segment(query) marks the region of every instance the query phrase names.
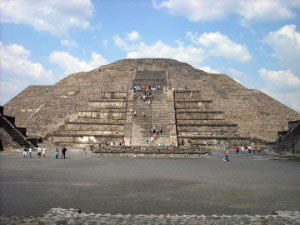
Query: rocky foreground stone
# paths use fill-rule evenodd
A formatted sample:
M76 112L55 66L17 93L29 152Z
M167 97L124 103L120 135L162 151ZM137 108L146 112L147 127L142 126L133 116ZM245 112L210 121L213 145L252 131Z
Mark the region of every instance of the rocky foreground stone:
M120 214L116 215L106 214L82 213L80 209L73 209L51 208L48 212L41 216L35 217L20 217L14 216L8 217L4 216L0 216L0 225L7 225L32 224L30 225L41 224L47 225L54 224L66 224L70 225L85 224L91 224L95 225L102 224L192 224L202 224L206 225L211 224L258 224L269 224L276 225L287 224L285 225L294 224L300 224L300 211L276 211L269 215L213 215L209 216L201 215L172 215L168 214L160 215L122 215Z

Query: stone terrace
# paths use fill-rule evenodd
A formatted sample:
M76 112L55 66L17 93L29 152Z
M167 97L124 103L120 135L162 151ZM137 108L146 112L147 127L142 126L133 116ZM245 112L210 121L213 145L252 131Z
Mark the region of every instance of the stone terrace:
M249 143L249 139L240 137L238 133L237 125L232 123L225 122L225 111L213 111L211 108L213 101L203 99L200 91L177 91L175 94L176 121L179 145L205 145L217 147L228 145L243 145Z
M109 145L111 142L115 143L124 144L126 115L127 111L127 93L123 92L102 92L99 99L89 101L87 109L78 112L76 116L67 120L63 126L55 132L48 136L48 141L60 146L66 145L67 146L86 147L90 145L101 144Z

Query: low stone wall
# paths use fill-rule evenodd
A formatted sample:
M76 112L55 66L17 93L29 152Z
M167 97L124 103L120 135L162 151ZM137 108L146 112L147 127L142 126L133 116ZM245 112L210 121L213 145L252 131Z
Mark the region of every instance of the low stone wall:
M81 209L72 209L53 208L41 216L34 217L8 216L0 216L0 225L33 224L43 224L47 225L58 224L68 224L72 225L77 224L93 224L97 225L114 224L189 224L193 225L200 224L206 225L217 224L230 224L234 225L245 224L287 224L300 224L300 211L277 211L270 215L176 215L165 214L155 215L151 214L143 215L133 215L129 214L125 215L120 214L116 215L109 214L81 213Z
M190 156L207 156L211 155L211 150L207 148L200 148L196 146L185 147L171 146L162 147L158 146L104 146L93 149L92 150L95 155L99 154L104 155L112 155L117 154L125 156L142 157L152 156L155 157L177 157L181 156L185 157Z

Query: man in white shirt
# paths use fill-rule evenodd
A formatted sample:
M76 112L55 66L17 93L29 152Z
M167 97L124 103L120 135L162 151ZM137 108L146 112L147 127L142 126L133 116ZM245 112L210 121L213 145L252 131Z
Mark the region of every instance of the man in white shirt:
M30 146L29 151L29 157L32 158L32 148Z
M38 156L39 159L41 156L41 152L42 150L39 146L37 150Z

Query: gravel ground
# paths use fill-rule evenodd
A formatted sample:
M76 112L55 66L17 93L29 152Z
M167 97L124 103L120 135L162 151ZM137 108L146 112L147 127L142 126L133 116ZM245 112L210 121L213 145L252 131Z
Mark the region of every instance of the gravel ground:
M269 214L274 211L300 211L300 163L286 160L272 160L272 156L264 155L250 155L243 153L237 157L231 153L229 162L222 162L223 155L219 152L214 153L212 158L204 159L154 159L110 157L94 157L89 154L85 155L80 151L70 149L67 153L67 159L54 159L53 152L49 152L46 158L38 159L35 153L32 159L22 157L22 153L18 152L0 153L0 215L13 216L38 216L46 212L51 208L79 208L84 212L89 213L134 214L132 215L144 214L211 215L215 214L222 215L246 214L253 215L258 214L262 215Z

